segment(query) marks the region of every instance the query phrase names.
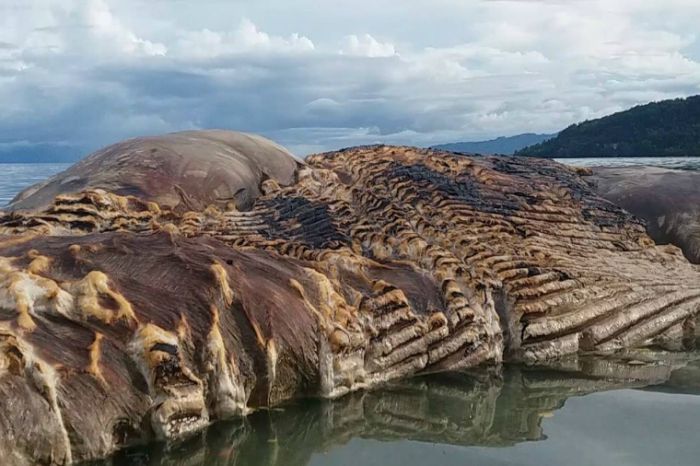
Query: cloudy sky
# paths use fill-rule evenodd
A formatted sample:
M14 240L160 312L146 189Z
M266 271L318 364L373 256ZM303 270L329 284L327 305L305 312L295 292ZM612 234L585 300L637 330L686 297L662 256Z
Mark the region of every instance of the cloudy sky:
M601 116L639 103L700 93L700 0L403 0L0 0L0 151L31 147L85 152L123 138L195 128L229 128L265 134L300 154L364 143L383 142L423 145L464 140L475 140L527 132L554 132L576 121Z

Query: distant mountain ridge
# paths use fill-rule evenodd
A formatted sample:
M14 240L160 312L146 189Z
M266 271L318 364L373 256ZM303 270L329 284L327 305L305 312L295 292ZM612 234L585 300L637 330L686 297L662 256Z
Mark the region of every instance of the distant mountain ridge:
M556 137L556 134L545 134L526 133L508 137L499 137L495 139L483 141L465 142L450 143L438 145L431 147L434 149L473 154L495 154L512 155L517 151L526 147L531 146Z
M687 98L661 101L639 106L601 118L571 125L554 138L517 151L515 155L548 158L584 157L657 157L700 156L700 95Z

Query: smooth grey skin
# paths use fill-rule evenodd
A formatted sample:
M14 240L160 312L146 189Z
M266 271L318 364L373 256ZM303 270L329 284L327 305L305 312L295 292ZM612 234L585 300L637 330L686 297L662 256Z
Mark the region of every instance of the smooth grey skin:
M294 182L297 169L303 163L282 147L271 141L257 135L221 130L178 132L159 136L141 137L117 143L97 151L65 171L20 193L9 206L8 210L32 210L47 207L57 195L98 188L122 195L133 195L143 200L156 202L162 207L177 211L201 210L210 205L234 207L243 210L249 208L260 193L260 184L270 178L281 185L288 185Z
M594 167L590 178L593 182L599 195L625 209L646 221L648 234L659 244L673 244L682 249L685 256L693 263L700 263L700 172L645 166L631 167Z

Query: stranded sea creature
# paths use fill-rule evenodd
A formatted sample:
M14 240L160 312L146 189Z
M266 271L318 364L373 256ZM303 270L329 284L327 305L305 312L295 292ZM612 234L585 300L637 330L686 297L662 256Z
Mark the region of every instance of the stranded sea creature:
M65 463L105 456L124 446L154 439L177 439L198 431L214 420L234 417L299 396L335 397L410 375L458 370L510 360L538 363L584 352L613 352L622 348L655 345L679 347L692 338L700 303L700 273L675 246L655 246L638 219L598 196L575 171L548 160L469 157L425 149L385 146L359 147L297 160L277 145L257 137L221 131L184 133L134 140L100 151L66 172L22 194L0 218L0 411L0 445L10 463Z

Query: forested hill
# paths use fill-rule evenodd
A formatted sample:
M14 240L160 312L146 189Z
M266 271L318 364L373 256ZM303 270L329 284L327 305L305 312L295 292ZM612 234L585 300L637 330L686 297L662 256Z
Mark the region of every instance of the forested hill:
M700 95L687 98L663 101L640 106L602 118L572 125L564 130L555 138L517 151L515 155L551 158L581 157L700 156Z
M464 142L451 143L434 146L431 148L442 150L473 154L497 154L512 155L518 150L557 136L553 134L538 134L528 133L509 137L501 137L486 141Z

